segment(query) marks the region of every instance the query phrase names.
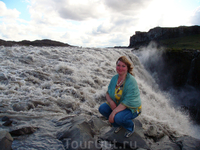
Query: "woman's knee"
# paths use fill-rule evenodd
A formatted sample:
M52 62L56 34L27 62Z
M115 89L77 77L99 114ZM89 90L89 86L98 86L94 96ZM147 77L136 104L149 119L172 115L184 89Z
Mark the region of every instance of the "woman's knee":
M116 123L120 125L123 123L123 117L117 113L114 118L115 123Z
M99 108L99 112L102 114L102 113L107 112L108 107L106 103L102 103L104 104L101 104Z
M117 124L122 124L128 121L129 120L133 119L132 116L133 116L132 112L128 110L124 110L124 111L119 112L116 114L114 119Z
M102 103L99 108L99 111L102 115L103 109L104 111L103 105Z

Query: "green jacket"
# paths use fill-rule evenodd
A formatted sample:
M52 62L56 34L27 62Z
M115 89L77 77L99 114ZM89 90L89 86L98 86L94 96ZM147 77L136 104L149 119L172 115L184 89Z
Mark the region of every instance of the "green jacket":
M118 78L118 74L112 77L112 78L108 87L108 91L107 91L112 100L116 103L117 107L120 103L121 104L125 106L131 110L132 112L133 113L137 111L138 107L142 106L141 105L140 91L139 90L138 85L134 77L129 73L128 72L125 80L125 84L123 90L123 92L120 100L117 104L115 97L115 89L117 82Z

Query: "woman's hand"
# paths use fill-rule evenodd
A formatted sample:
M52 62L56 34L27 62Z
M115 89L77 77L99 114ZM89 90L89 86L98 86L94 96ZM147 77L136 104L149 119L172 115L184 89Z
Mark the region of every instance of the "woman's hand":
M109 117L109 121L110 123L114 123L114 118L117 113L126 109L126 107L124 105L120 104L114 109L113 110Z
M116 114L115 110L113 110L109 117L109 121L110 123L114 123L114 118Z
M107 101L110 105L111 109L114 110L117 106L115 103L110 97L108 93L106 93L106 97Z

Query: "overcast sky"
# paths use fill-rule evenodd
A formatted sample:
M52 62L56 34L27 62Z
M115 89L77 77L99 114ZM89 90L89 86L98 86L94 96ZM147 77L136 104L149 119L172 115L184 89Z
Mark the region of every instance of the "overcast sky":
M135 31L147 31L150 29L158 26L163 27L174 27L183 26L200 25L200 0L0 0L0 39L7 40L21 41L22 40L34 40L49 39L63 42L71 45L87 47L103 47L124 46L128 46L130 37L135 34Z

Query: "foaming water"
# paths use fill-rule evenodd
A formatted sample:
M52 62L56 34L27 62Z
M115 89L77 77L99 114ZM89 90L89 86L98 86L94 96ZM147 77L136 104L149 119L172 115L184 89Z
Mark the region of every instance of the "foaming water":
M56 147L56 149L62 148L60 141L52 141L55 137L56 131L59 127L55 125L55 121L67 116L83 114L89 117L93 115L101 116L98 111L99 105L105 101L105 94L111 77L115 74L115 63L118 58L123 55L128 56L134 65L135 76L138 83L141 94L143 110L142 115L138 118L144 123L144 128L152 124L156 125L161 129L166 131L167 133L176 135L187 134L197 137L194 133L200 131L197 127L191 126L188 116L175 109L171 106L170 101L166 93L160 92L153 78L149 75L140 62L136 55L133 54L130 49L117 49L107 48L103 49L97 48L86 48L70 47L66 48L52 47L28 47L0 47L0 103L0 117L7 116L14 120L13 127L6 127L0 126L0 130L12 128L17 128L27 126L34 126L39 128L41 132L36 132L25 141L14 141L13 146L13 150L21 146L30 147L39 146L36 148L49 147ZM31 140L35 143L30 142Z
M185 124L186 123L187 123L189 119L189 124L186 126L191 126L188 128L189 127L182 129L184 130L192 136L197 137L195 138L200 138L198 134L200 128L198 124L197 126L195 120L196 122L198 116L197 113L194 121L194 117L190 118L190 116L192 116L188 110L183 110L185 109L181 108L183 106L191 108L195 108L195 110L198 110L199 90L198 90L191 86L187 85L186 85L180 89L177 89L173 86L170 74L167 70L164 70L168 67L165 67L165 62L163 58L163 54L164 50L165 49L161 48L158 49L156 43L151 42L147 47L143 47L138 50L133 52L138 56L138 57L140 61L145 67L151 75L156 81L159 85L159 87L162 90L157 92L162 94L160 95L164 95L164 98L166 98L172 108L181 110L184 114L182 120L179 120L179 122L184 123L184 120L186 120ZM180 113L178 110L178 114ZM174 122L169 122L172 123Z

